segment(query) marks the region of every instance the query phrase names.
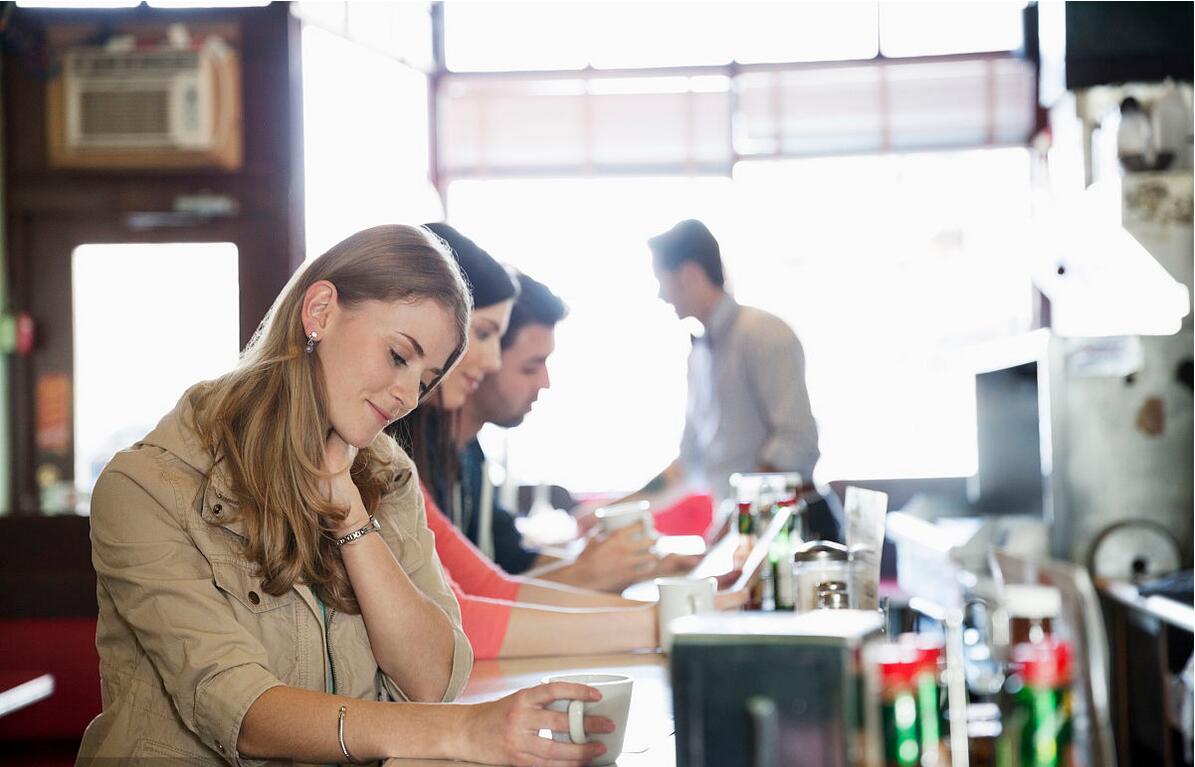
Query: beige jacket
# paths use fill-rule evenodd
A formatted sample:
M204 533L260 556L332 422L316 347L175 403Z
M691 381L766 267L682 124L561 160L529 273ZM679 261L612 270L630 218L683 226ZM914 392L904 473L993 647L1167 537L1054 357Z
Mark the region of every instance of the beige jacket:
M187 396L144 440L116 455L99 478L92 497L91 534L99 608L97 635L104 709L85 732L76 764L172 763L180 765L267 764L239 758L236 747L243 716L260 694L278 684L325 692L330 663L337 694L363 699L402 701L407 697L376 665L361 616L330 611L328 632L318 603L309 587L300 584L281 596L267 595L241 551L242 533L226 472L208 457L191 426ZM386 542L411 581L446 612L456 628L452 676L443 700L453 700L464 687L472 666L472 650L462 630L459 606L446 583L435 549L413 463L400 450L400 464L392 490L375 510Z

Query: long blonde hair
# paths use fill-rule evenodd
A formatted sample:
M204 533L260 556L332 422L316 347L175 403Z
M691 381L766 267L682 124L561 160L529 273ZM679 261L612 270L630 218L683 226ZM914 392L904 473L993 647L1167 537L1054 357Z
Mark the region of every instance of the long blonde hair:
M306 340L301 315L306 289L323 279L335 285L339 303L347 308L366 300L411 302L429 298L447 309L454 321L457 345L444 370L450 369L465 347L471 304L468 289L450 251L435 235L420 227L389 225L370 228L347 238L296 272L277 298L231 372L196 389L191 399L197 433L215 460L225 463L247 537L246 556L259 566L265 592L279 596L299 582L308 583L328 606L350 613L360 612L349 579L330 533L348 512L331 504L321 489L325 436L330 426L318 355L305 353ZM392 481L398 447L392 440L359 450L350 473L368 512L373 512Z

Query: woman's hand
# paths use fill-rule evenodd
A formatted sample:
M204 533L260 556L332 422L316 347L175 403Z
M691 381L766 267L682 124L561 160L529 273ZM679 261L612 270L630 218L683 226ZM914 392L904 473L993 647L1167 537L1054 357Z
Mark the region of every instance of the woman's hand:
M730 611L742 609L748 604L750 597L750 588L742 588L735 590L731 588L737 581L741 574L741 570L736 569L716 576L718 591L715 597L715 609L719 611Z
M458 757L467 761L527 767L534 765L549 765L553 767L572 767L586 764L606 751L601 742L580 745L541 738L538 733L542 728L564 733L569 730L567 713L549 710L545 707L555 700L572 699L595 701L602 697L598 691L585 685L557 682L522 690L495 701L469 706ZM583 721L586 733L608 733L614 730L614 722L606 717L586 716Z
M336 537L342 536L367 524L369 520L358 489L351 478L351 468L358 452L357 448L347 442L333 429L326 438L322 470L332 474L326 481L326 489L329 499L338 507L348 509L348 513L335 532Z

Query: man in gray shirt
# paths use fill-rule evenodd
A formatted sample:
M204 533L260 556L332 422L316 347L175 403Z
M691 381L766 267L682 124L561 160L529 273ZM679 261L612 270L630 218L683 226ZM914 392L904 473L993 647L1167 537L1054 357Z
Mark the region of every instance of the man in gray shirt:
M694 317L703 325L704 335L694 338L688 362L688 392L685 424L678 459L643 489L647 493L658 493L682 483L692 489L706 489L714 496L715 508L732 493L728 481L733 472L799 472L811 490L813 469L819 457L817 425L812 415L805 378L805 360L801 343L791 328L782 319L757 308L740 305L725 289L719 245L704 223L688 220L649 240L660 298L673 306L679 318ZM812 514L810 520L819 534L837 537L833 516L817 521Z

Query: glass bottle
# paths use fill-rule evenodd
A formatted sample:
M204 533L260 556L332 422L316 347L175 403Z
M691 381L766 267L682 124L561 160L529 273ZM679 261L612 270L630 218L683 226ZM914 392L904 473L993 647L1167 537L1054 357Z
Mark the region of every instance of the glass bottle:
M1019 643L1012 650L1012 672L1006 681L1005 693L1008 698L1002 732L997 751L998 767L1072 767L1074 760L1072 736L1073 707L1071 686L1073 653L1070 644L1066 641L1048 637L1039 641Z
M921 756L920 718L917 702L916 681L921 665L918 654L915 649L894 644L887 644L876 648L876 661L880 687L879 703L883 751L883 764L887 767L921 767Z

